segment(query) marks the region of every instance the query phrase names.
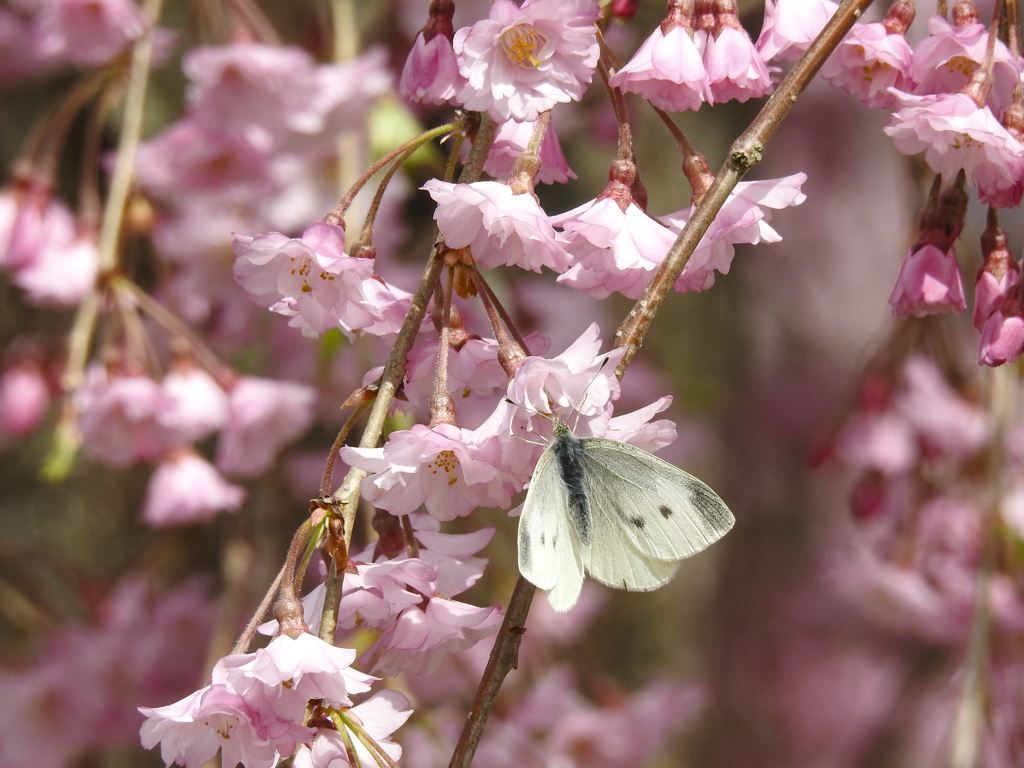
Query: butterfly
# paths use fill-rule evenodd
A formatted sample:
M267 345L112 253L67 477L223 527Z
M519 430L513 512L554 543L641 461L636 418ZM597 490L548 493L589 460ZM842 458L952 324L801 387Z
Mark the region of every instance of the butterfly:
M679 561L706 548L730 530L736 519L717 494L702 481L637 446L605 438L575 436L567 423L552 415L553 437L535 467L519 522L518 557L520 571L527 580L548 593L549 602L558 612L568 611L578 600L586 571L594 579L609 586L637 591L650 591L666 584L678 569Z

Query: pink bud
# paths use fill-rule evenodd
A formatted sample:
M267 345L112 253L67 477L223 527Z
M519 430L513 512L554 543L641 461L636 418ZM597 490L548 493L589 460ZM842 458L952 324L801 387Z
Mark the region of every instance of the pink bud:
M959 268L953 250L943 251L930 242L915 248L913 247L904 259L895 285L889 299L894 316L902 318L912 315L919 317L953 311L962 312L966 307Z
M983 329L978 354L978 364L995 367L1016 360L1024 349L1024 318L1019 313L1004 315L1003 310L997 310L988 318Z

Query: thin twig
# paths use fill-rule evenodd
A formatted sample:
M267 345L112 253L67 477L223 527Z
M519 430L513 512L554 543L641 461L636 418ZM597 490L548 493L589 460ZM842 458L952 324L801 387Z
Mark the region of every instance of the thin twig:
M641 345L657 312L703 236L741 178L762 159L766 145L823 63L873 0L849 0L843 3L804 55L788 74L749 127L732 145L729 155L710 188L700 202L643 293L617 331L614 346L627 349L615 373L620 378Z

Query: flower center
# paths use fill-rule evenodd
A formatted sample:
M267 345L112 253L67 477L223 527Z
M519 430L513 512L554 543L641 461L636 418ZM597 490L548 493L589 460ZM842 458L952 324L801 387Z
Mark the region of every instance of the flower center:
M509 29L502 34L500 44L510 62L517 66L529 66L536 68L541 63L536 55L537 51L547 43L547 38L534 28L520 25Z
M433 462L427 463L426 468L436 475L439 470L445 472L448 476L448 485L452 485L456 483L458 478L452 474L455 467L459 465L460 461L452 450L444 450L439 453Z

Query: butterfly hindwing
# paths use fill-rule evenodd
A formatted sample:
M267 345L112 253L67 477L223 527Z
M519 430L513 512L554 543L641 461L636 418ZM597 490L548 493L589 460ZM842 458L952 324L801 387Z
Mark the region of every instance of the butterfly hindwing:
M599 525L614 525L614 532L608 534L613 540L623 534L642 555L659 560L675 561L699 552L716 541L733 526L734 517L722 500L704 483L673 465L635 446L602 438L583 438L586 486L595 523L595 541ZM590 559L596 562L598 555L594 551Z
M576 602L583 583L583 561L578 537L571 529L568 495L549 447L542 455L533 473L531 484L520 518L518 540L518 557L520 571L525 578L538 587L549 591L549 600L556 610L565 611Z

